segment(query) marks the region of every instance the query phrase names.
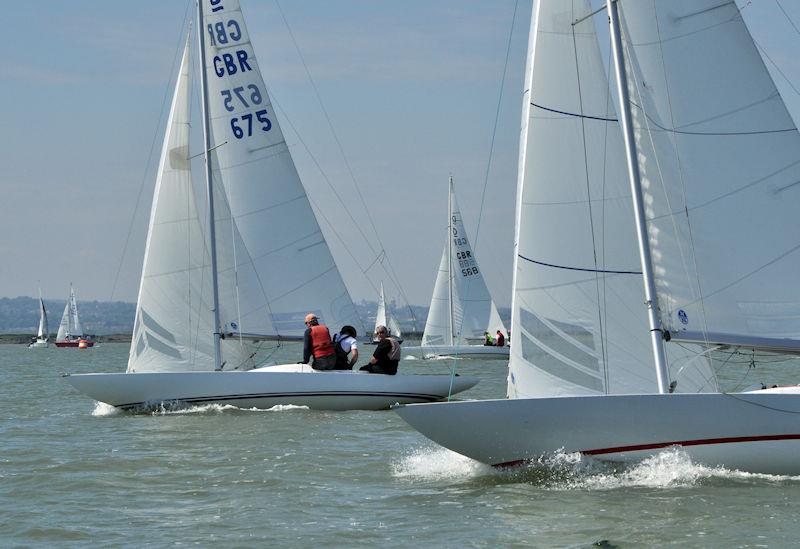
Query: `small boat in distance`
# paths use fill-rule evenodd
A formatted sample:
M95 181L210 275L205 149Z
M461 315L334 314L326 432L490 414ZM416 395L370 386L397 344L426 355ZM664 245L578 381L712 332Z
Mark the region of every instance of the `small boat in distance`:
M41 290L39 290L39 301L40 317L38 331L37 335L28 346L30 348L45 348L49 347L49 332L46 309L41 294Z
M74 289L70 283L70 294L64 309L57 334L55 343L57 347L69 347L88 348L94 346L94 342L91 335L84 334L79 317Z
M402 333L397 320L388 310L386 303L383 285L381 281L380 288L380 292L372 343L377 345L378 341L374 334L376 333L379 326L383 326L387 328L389 332L389 336L393 337L402 343Z
M486 332L493 336L499 329L505 335L507 331L499 315L479 268L476 256L469 242L455 194L452 175L449 179L447 236L441 259L420 347L404 347L402 355L420 358L433 358L445 356L506 360L509 356L509 346L484 345Z

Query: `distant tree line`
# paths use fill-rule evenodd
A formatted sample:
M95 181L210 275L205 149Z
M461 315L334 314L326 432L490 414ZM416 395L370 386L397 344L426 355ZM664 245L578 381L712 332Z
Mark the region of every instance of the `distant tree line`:
M118 301L113 302L97 301L79 301L78 305L81 322L86 332L99 335L128 333L132 331L135 315L135 304ZM20 296L15 298L0 298L0 333L33 333L38 328L39 318L38 298ZM428 312L428 307L418 306L400 307L391 302L389 306L405 333L418 332L423 331ZM50 332L56 334L66 301L45 299L45 306L47 310ZM373 328L377 310L377 302L363 300L355 304L359 315L363 320L368 331ZM508 327L509 310L503 307L499 312Z

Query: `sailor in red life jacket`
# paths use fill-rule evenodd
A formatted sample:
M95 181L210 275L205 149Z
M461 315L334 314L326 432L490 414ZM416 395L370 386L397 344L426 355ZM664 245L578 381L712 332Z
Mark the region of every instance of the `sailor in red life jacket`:
M336 357L334 348L328 328L324 325L319 324L317 317L312 313L308 313L305 318L305 323L308 327L304 334L304 348L303 363L308 364L310 359L313 357L312 369L320 370L333 370L336 366Z
M505 338L501 331L497 329L496 334L496 346L500 347L504 347L505 345Z

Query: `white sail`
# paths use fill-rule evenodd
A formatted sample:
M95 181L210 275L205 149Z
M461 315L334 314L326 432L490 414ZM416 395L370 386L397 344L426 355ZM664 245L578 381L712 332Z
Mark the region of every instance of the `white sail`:
M313 212L283 136L259 68L237 0L203 0L205 4L206 57L209 86L209 112L213 142L214 185L224 185L228 208L241 244L231 251L238 266L248 266L254 277L243 287L232 270L226 278L221 268L220 291L225 293L225 286L236 284L238 327L241 332L274 334L285 336L301 336L305 328L302 317L312 311L324 322L336 327L346 324L361 326L356 311ZM220 249L232 245L220 236L218 240Z
M45 339L48 337L49 331L46 309L40 291L39 294L40 317L37 335L37 339Z
M517 203L516 248L512 312L512 342L508 394L511 398L644 392L658 391L643 301L643 289L622 138L591 17L573 25L575 21L591 13L589 1L539 2L534 6L526 72ZM703 359L688 360L690 356L677 347L671 356L680 391L714 390L716 385L708 363Z
M375 329L379 326L388 326L387 318L384 289L381 281L380 286L379 300L378 302L376 314Z
M492 313L496 314L496 308L492 300L478 265L477 259L469 241L455 194L452 178L449 179L449 219L446 239L422 340L422 346L437 345L465 345L484 341L484 333L491 328Z
M486 329L492 336L496 336L496 332L499 330L503 333L504 337L506 337L507 330L505 325L501 318L497 309L496 305L492 302L490 314L488 323Z
M183 55L166 130L159 166L152 207L128 365L128 372L205 370L214 369L213 330L210 310L211 276L205 236L195 202L189 158L190 103L189 76L189 46L188 41Z
M69 303L70 305L70 315L71 333L76 336L83 336L83 329L81 325L78 312L76 296L73 288L71 286L70 291Z
M385 298L383 284L381 281L380 286L379 300L377 307L376 315L375 330L379 326L386 326L391 336L398 338L402 336L402 333L398 322L388 309Z
M71 301L67 300L59 325L56 337L56 341L61 341L69 338L72 334L70 330L70 302Z
M800 191L800 136L752 40L735 3L716 0L680 0L668 1L622 2L621 11L632 111L661 318L665 327L679 339L682 331L695 334L693 339L724 340L757 346L769 339L792 339L781 345L800 350L800 294L795 291L800 264L800 216L796 215Z

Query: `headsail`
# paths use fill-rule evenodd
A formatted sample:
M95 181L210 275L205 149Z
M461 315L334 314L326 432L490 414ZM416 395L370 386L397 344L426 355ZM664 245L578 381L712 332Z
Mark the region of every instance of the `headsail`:
M319 226L299 177L267 92L241 12L238 0L203 0L206 4L204 26L209 87L209 110L213 140L214 184L224 186L227 205L242 244L231 251L235 266L248 268L254 276L244 288L231 268L227 279L220 270L220 301L227 286L237 284L238 312L238 331L300 337L304 331L303 316L310 311L316 313L322 321L337 328L344 324L361 325L354 306ZM218 249L231 248L231 242L218 235Z
M39 293L40 318L37 335L37 339L47 338L49 334L49 330L46 310L40 290Z
M593 12L588 1L539 0L533 10L525 84L517 204L516 245L512 313L512 341L508 395L513 398L541 396L655 392L657 387L648 335L630 193L625 170L622 140L592 19L572 24ZM716 384L708 363L702 357L687 364L689 355L679 355L680 349L672 350L674 372L681 369L679 391L715 390Z
M800 298L795 290L800 269L800 217L796 214L800 195L800 136L753 42L735 3L715 0L679 0L665 1L622 2L621 17L628 70L633 73L629 83L643 191L648 205L647 218L662 323L675 338L766 348L774 347L800 350Z

